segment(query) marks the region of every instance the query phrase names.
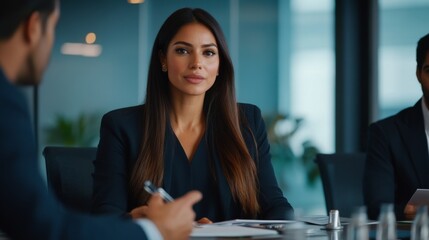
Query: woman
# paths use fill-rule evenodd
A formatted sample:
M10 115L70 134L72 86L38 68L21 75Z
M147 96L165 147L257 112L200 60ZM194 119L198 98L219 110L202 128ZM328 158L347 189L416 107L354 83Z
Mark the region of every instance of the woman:
M156 186L161 186L174 197L179 197L191 189L201 190L204 199L193 207L201 222L219 221L239 218L286 219L293 212L292 207L284 197L277 184L272 168L266 132L260 111L256 106L236 103L233 67L222 30L216 20L208 13L201 9L182 8L173 13L163 24L156 38L152 51L149 71L145 104L113 111L103 117L94 175L94 211L98 213L129 214L134 218L145 216L149 194L143 190L144 181L151 180Z

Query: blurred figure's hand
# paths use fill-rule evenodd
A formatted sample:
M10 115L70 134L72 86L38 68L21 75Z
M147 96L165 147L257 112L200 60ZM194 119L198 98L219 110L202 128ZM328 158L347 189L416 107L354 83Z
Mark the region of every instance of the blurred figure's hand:
M407 204L404 210L405 218L408 220L413 220L415 216L417 209L417 207L413 205Z
M213 222L209 219L205 217L202 218L197 221L198 224L212 224Z
M201 193L196 191L192 191L179 198L175 199L174 202L164 203L164 201L159 194L153 195L148 202L148 206L142 206L140 210L135 210L139 213L143 214L155 224L162 235L164 239L188 239L194 225L195 213L192 208L195 203L199 201L202 197Z

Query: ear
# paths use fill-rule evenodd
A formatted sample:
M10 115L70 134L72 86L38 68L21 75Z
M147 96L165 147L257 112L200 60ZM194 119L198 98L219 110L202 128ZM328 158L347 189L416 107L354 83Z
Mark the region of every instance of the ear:
M418 66L416 68L416 76L419 82L421 83L421 75L420 77L421 73L421 72Z
M25 42L32 46L36 45L39 41L42 36L43 29L42 31L42 20L39 12L33 12L29 17L24 24L24 38Z
M166 61L167 63L166 58L166 56L161 52L163 51L159 51L159 52L158 54L161 65L162 67L162 65L166 65Z

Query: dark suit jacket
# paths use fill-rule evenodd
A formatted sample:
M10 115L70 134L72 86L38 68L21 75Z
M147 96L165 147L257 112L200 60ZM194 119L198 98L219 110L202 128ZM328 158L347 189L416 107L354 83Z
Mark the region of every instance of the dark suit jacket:
M13 239L41 239L45 240L56 239L147 239L140 227L130 221L126 221L115 218L101 217L92 217L78 214L64 209L48 191L44 182L40 175L32 127L26 101L20 90L10 84L0 68L0 229Z
M420 100L412 107L403 110L396 115L377 122L370 125L367 158L365 170L364 187L364 199L368 209L368 214L371 219L377 219L379 212L380 205L383 203L394 203L396 216L399 220L404 219L403 209L417 188L429 188L429 157L422 110Z
M97 156L95 161L93 211L99 213L107 213L121 215L138 206L137 200L129 194L128 185L130 175L138 156L142 131L142 109L145 105L141 105L112 111L103 117L101 125L100 139ZM255 105L239 104L239 109L247 121L255 137L258 148L257 150L249 130L243 129L243 136L251 155L257 162L258 179L260 184L259 201L262 210L259 219L283 219L293 212L292 208L278 186L272 167L265 125L262 119L260 111ZM220 197L220 205L222 209L222 215L226 220L244 217L241 206L233 200L228 183L221 169L220 162L216 155L211 157L214 159L216 176L218 183L216 191ZM175 133L167 126L165 146L164 171L163 187L168 193L171 188L172 161L174 160L172 149L174 149L172 141ZM208 130L208 140L212 133Z

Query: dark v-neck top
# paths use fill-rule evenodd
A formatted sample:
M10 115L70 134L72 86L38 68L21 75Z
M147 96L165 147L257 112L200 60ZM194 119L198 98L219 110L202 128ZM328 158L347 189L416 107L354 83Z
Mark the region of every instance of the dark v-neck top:
M203 195L203 199L193 206L195 211L197 220L201 218L206 217L213 221L220 221L224 219L221 215L221 206L215 181L213 175L214 170L211 170L209 162L210 156L205 133L200 141L191 161L189 161L181 144L176 135L173 132L174 149L174 154L175 158L172 164L172 177L170 194L175 198L179 197L192 190L199 190Z
M103 116L100 129L100 141L98 147L97 156L94 162L94 174L93 213L108 214L122 216L141 204L130 192L129 185L130 175L138 157L140 150L143 130L142 126L144 105L140 105L111 111ZM234 199L213 141L213 130L220 128L209 123L191 163L187 161L186 155L170 127L166 126L164 149L164 173L162 187L174 197L179 197L189 190L200 190L203 194L203 199L195 205L196 217L207 217L214 221L250 217L244 213L241 203ZM242 135L250 154L254 160L257 168L257 180L260 186L256 193L260 207L260 212L256 218L261 219L283 219L293 217L293 209L278 186L274 173L269 152L270 148L264 122L259 108L253 105L239 103L238 107L243 124Z

